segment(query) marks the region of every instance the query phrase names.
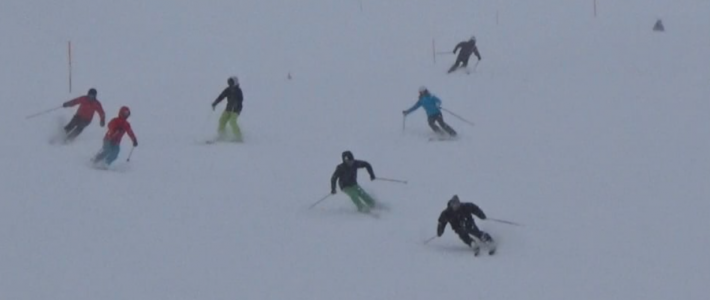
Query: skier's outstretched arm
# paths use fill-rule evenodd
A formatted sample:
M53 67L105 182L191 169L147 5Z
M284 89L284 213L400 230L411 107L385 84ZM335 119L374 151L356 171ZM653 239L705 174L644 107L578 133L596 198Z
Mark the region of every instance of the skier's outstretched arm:
M80 97L67 101L63 103L63 107L71 107L80 104L81 97Z
M462 42L458 44L457 44L454 49L453 52L455 54L456 54L458 50L462 48L464 45L464 43Z
M213 101L212 106L214 107L227 97L227 94L228 90L226 89Z
M480 207L475 204L471 203L467 203L466 206L467 211L474 215L478 217L479 219L484 220L487 218L485 214L480 208Z
M137 139L130 125L127 124L126 127L126 132L131 139L134 147L137 147L138 145Z
M403 113L406 115L410 114L411 113L421 107L421 103L420 101L416 101L418 102L410 108L404 111Z
M358 161L358 168L366 168L366 169L370 176L370 179L373 180L376 178L372 167L371 164L365 161Z
M336 167L336 169L333 174L331 178L331 193L334 194L336 193L336 183L340 176L340 168Z
M100 119L100 123L102 127L104 126L105 122L105 111L104 111L102 106L100 102L99 102L97 107L97 111L99 115Z
M448 222L444 214L444 212L443 211L438 220L437 235L437 236L441 237L443 234L446 226Z
M475 54L479 61L480 59L481 61L481 56L477 47L477 46L474 45L473 49L473 53Z
M435 103L438 108L441 108L442 104L442 102L439 98L434 96L433 98L434 98Z

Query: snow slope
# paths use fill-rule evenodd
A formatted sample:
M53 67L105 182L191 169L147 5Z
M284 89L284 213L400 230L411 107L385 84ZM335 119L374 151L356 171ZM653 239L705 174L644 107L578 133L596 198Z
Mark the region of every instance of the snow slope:
M710 185L710 85L710 2L697 0L598 1L598 17L592 17L592 1L360 1L310 1L89 1L3 0L0 4L1 135L0 244L0 299L458 299L707 299L710 276L708 224ZM72 146L51 146L47 138L74 113L69 109L26 121L24 117L82 94L94 86L111 118L122 104L132 107L131 121L140 143L129 164L125 160L130 147L126 139L114 170L105 172L88 168L88 159L99 149L104 131L95 121ZM435 234L436 219L453 193L480 205L489 216L523 223L521 228L482 220L478 224L500 241L499 254L475 258L450 230L426 246L421 242ZM372 163L378 176L407 179L408 186L360 178L361 185L389 207L378 220L358 213L342 193L309 210L308 206L329 192L329 178L344 149ZM239 76L247 99L240 122L248 143L205 145L200 142L213 136L219 114L208 107L233 73ZM447 121L462 134L460 142L430 143L423 111L408 117L403 135L401 111L414 103L418 86L425 85L442 99L445 107L477 123L474 128L446 114ZM447 50L475 33L484 59L473 74L444 75L454 57L441 55L432 63L431 42ZM73 44L73 93L67 94L66 41ZM662 17L668 31L661 34L650 31L657 17Z

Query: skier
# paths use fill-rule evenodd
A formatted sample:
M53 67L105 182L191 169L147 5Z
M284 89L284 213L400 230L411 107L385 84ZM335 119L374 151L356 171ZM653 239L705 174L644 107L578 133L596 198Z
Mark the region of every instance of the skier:
M422 86L419 90L419 98L415 105L410 108L410 109L403 111L403 115L406 116L421 107L423 107L426 112L428 119L428 123L434 132L440 135L444 134L441 129L442 128L450 137L454 137L457 135L456 131L444 122L443 116L441 110L441 105L442 101L437 97L431 94L426 87ZM437 126L437 122L441 127Z
M342 152L342 163L337 166L336 169L331 178L331 194L336 194L336 181L339 181L340 189L349 196L360 212L368 213L375 205L374 199L363 190L357 183L357 170L361 168L366 168L371 180L375 180L375 176L372 167L368 162L360 160L355 160L353 154L349 151Z
M452 229L457 233L462 241L474 250L475 254L478 255L480 248L476 242L469 236L472 235L485 244L489 250L489 254L494 254L495 250L495 246L494 241L489 234L480 230L476 225L472 215L474 215L483 220L486 220L486 215L478 206L473 203L461 203L458 196L454 195L447 203L447 207L440 215L438 221L437 236L440 237L443 235L446 225L451 224Z
M108 130L103 141L103 148L92 160L94 164L101 164L100 167L106 168L116 160L120 151L120 144L124 133L127 133L133 142L133 147L137 147L138 145L137 139L132 129L130 124L127 120L131 113L129 108L125 106L120 108L118 116L110 121L108 125Z
M212 104L212 109L215 110L216 106L227 97L227 104L225 110L220 118L218 131L219 135L218 140L226 140L226 126L228 122L234 134L233 141L242 142L242 135L239 127L237 123L237 119L241 113L243 106L243 93L239 85L238 77L233 76L228 78L228 85Z
M475 54L479 61L481 60L481 56L476 45L476 40L474 35L467 41L462 41L454 48L453 52L455 55L460 48L457 59L454 64L449 70L448 73L452 73L460 67L467 67L469 59L471 54Z
M96 88L90 88L86 96L82 96L66 102L63 105L64 108L80 105L76 113L69 123L64 127L65 135L64 143L73 141L91 122L96 111L100 117L100 126L104 128L105 122L105 114L100 101L96 98L97 94Z

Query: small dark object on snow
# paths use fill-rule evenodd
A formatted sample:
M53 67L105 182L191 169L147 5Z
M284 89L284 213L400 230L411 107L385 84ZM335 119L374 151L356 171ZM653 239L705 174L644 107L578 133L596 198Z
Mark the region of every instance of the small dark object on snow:
M662 22L662 20L658 19L653 28L653 31L662 32L666 31L665 30L664 26Z

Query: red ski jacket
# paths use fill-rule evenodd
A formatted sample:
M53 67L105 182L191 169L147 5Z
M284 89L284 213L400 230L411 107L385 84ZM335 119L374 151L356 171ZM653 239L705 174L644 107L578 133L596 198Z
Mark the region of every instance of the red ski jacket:
M92 99L87 96L82 96L69 101L64 103L63 107L70 107L74 106L79 105L76 115L85 120L91 122L93 118L95 112L99 112L98 113L103 123L105 120L105 114L101 104L98 99Z
M108 126L108 130L106 134L104 139L111 142L112 144L119 145L125 132L127 133L132 140L135 146L137 144L137 140L131 127L130 123L123 117L119 116L111 120Z

